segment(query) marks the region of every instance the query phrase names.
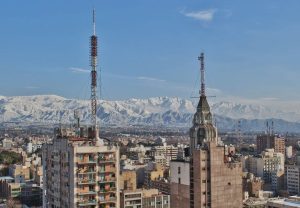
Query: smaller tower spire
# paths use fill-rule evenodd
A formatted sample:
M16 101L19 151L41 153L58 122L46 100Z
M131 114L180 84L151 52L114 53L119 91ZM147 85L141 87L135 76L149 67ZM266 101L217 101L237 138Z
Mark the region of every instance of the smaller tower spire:
M201 85L200 96L202 97L206 97L205 92L205 74L204 59L204 53L202 52L198 58L199 62L200 60L200 64L201 80Z

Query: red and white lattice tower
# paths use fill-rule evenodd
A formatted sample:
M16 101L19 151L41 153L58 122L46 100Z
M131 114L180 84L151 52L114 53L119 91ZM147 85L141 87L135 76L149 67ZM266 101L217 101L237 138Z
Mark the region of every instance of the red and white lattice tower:
M90 38L90 42L91 46L90 51L90 56L91 64L90 62L91 68L91 114L91 121L95 131L96 133L97 127L97 38L96 34L95 15L95 10L93 10L93 34Z

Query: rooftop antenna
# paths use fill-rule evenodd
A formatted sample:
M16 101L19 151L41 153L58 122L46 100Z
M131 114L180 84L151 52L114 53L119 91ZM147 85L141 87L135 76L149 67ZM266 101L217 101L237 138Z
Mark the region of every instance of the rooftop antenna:
M238 120L238 140L240 145L242 143L242 139L241 126L241 120Z
M200 75L201 87L199 93L201 98L202 97L217 97L215 96L206 96L205 87L205 70L204 59L204 55L203 51L200 55L199 57L198 55L198 59L200 62ZM198 97L190 97L193 98L200 98Z
M80 127L80 123L79 110L74 110L74 117L76 121L76 128L79 128Z
M91 50L90 52L91 60L90 66L91 64L91 112L92 114L91 119L92 125L94 128L95 136L94 134L94 139L98 139L96 138L97 136L97 38L96 34L95 15L95 9L93 9L93 34L90 38Z

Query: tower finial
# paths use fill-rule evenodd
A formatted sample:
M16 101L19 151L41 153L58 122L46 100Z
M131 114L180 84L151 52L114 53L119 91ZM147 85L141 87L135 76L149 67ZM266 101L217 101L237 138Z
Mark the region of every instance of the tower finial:
M96 29L95 16L95 8L93 8L93 35L96 35Z
M204 60L204 53L202 52L198 58L198 59L200 62L201 79L201 86L200 95L203 97L207 96L205 94L205 75Z

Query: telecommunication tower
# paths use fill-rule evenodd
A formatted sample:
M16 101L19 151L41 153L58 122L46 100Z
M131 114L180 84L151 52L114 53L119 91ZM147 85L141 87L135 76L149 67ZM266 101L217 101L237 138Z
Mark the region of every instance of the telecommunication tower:
M95 15L95 11L93 8L93 34L90 38L90 56L91 64L90 62L91 68L91 115L92 113L91 118L92 126L94 127L95 135L96 138L97 134L96 136L97 128L97 39L96 32Z

